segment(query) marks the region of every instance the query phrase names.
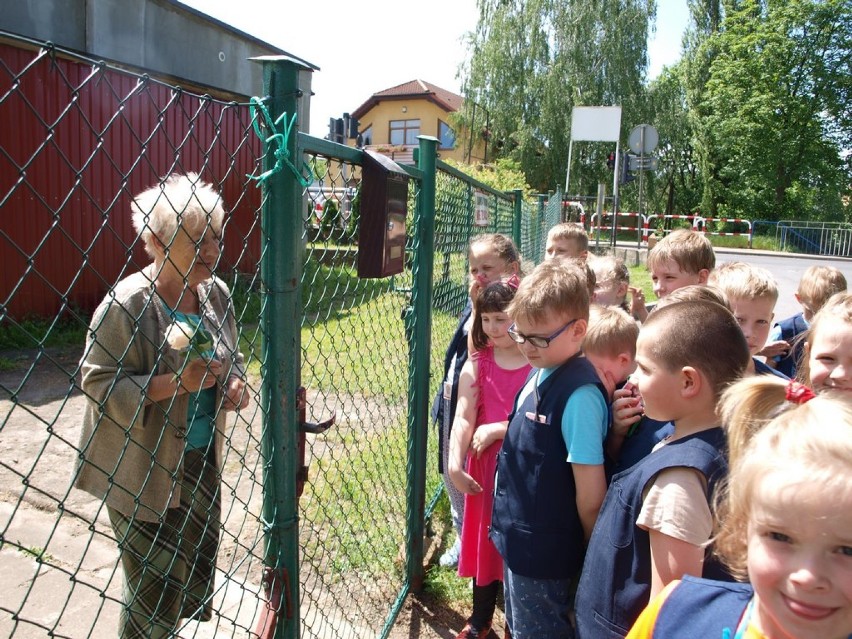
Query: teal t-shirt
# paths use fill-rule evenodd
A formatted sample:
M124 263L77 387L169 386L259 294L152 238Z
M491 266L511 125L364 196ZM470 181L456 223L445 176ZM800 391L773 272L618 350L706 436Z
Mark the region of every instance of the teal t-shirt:
M187 421L186 450L207 450L212 441L215 427L216 405L216 387L212 387L190 394ZM201 321L200 316L173 310L166 305L172 319L198 325ZM214 355L214 351L210 350L203 353L205 357Z
M605 399L595 385L587 384L576 389L569 398L562 415L561 428L568 455L567 461L571 463L594 465L604 464L603 443L607 434L609 419L608 407ZM528 394L532 392L534 385L539 385L559 367L545 369L538 369L537 373L531 377L516 399L516 406L521 405Z

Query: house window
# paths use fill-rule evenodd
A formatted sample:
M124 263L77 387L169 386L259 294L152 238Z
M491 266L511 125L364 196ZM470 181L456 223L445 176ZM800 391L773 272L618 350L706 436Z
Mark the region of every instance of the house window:
M451 127L446 123L440 120L438 122L438 134L440 149L452 149L455 147L456 139L455 133Z
M372 125L370 125L360 133L362 140L362 145L367 146L372 144L373 135L372 134Z
M390 134L389 139L391 145L417 145L417 138L420 134L420 119L414 120L400 120L390 121Z

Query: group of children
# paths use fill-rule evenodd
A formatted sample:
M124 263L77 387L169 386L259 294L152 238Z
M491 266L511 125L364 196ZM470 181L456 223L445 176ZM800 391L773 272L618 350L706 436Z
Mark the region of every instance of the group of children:
M471 298L447 353L444 384L434 407L441 424L442 467L460 540L458 575L473 578L473 611L457 639L478 639L489 635L500 589L504 592L507 636L595 639L684 636L763 639L797 638L846 639L852 635L852 408L847 391L852 390L852 300L841 272L831 266L812 267L803 274L797 295L803 316L772 328L778 288L770 272L739 261L716 267L713 247L702 234L687 230L670 233L651 250L647 261L658 303L647 307L620 260L588 256L588 235L577 225L560 224L549 232L545 261L523 277L519 252L507 237L497 234L477 236L470 245Z

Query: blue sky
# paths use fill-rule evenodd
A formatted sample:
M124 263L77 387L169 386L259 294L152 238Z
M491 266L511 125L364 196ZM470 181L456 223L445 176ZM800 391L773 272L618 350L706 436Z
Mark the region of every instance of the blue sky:
M452 91L461 92L459 80L455 77L459 63L466 56L462 36L474 28L478 17L475 0L434 0L415 2L408 0L364 0L356 4L348 0L324 0L320 2L276 2L268 0L179 0L188 5L319 66L312 80L311 134L322 138L327 132L329 118L355 109L375 92L415 79L422 79ZM649 43L650 64L649 77L655 77L663 66L679 59L682 35L688 20L687 0L658 0L657 32ZM384 16L381 27L376 26L376 16Z

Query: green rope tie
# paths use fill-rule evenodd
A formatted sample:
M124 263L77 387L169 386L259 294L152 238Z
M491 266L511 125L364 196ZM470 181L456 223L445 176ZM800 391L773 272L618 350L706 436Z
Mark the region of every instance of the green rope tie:
M250 111L254 129L257 136L267 144L275 143L277 147L272 151L276 159L273 167L259 175L247 175L248 178L258 181L258 186L271 176L281 171L284 166L288 167L304 189L312 184L312 177L305 177L300 169L296 167L290 159L290 153L287 147L290 136L297 117L295 112L288 124L286 121L287 113L283 112L274 122L262 98L252 97L250 101ZM263 125L273 134L266 138L261 131L260 122L262 116ZM277 128L283 120L285 125L283 132L279 132ZM311 175L311 168L303 161L303 168ZM256 116L259 109L261 117Z

